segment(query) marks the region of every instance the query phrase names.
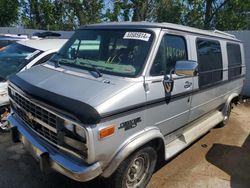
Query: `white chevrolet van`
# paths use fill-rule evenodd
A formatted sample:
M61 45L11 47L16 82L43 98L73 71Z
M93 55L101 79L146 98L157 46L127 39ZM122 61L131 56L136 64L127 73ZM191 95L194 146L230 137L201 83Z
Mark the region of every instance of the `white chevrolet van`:
M9 90L12 112L8 119L11 126L13 142L22 142L39 162L42 171L47 172L52 169L75 180L84 182L95 178L99 176L109 178L112 187L120 188L129 187L145 187L153 174L156 162L160 159L168 160L219 123L225 124L229 118L232 103L236 103L242 88L245 73L244 52L242 43L232 35L217 31L211 32L183 26L165 23L143 23L115 23L91 25L79 29L55 56L46 63L32 68L11 77L9 83Z

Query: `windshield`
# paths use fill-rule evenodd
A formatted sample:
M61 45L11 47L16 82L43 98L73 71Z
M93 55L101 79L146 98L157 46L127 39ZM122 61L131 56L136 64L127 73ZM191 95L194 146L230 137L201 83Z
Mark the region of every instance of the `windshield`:
M133 77L137 76L141 70L144 64L152 42L153 36L151 32L146 30L128 30L100 29L92 30L88 29L86 30L78 30L73 36L59 52L58 54L54 56L51 60L60 65L65 65L85 69L85 70L96 71L103 73L122 76Z
M14 43L12 44L7 46L0 49L0 78L7 79L7 77L18 72L23 68L31 61L41 53L41 51L16 43Z

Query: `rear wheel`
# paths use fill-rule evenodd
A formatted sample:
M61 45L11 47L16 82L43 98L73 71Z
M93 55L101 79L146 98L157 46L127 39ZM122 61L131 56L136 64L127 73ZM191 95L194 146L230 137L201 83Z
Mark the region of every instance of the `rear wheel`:
M148 146L141 149L133 154L124 161L123 161L115 172L111 177L109 180L110 187L119 188L145 188L150 179L154 171L156 163L157 157L156 151L152 148L153 147Z

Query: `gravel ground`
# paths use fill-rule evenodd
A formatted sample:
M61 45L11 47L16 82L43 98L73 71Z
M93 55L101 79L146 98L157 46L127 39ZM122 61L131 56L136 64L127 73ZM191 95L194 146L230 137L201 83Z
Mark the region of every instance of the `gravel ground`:
M245 188L250 187L250 104L241 104L232 111L229 123L226 127L213 129L187 149L171 160L161 165L152 178L147 188L156 188L161 187L172 188L195 187L200 188L204 187L208 188L221 187ZM54 172L47 177L40 172L39 165L23 148L22 144L13 144L8 133L0 133L0 188L10 187L11 188L31 188L58 187L62 188L71 187L77 188L79 187L84 188L105 187L102 180L98 179L87 183L78 183L64 176Z

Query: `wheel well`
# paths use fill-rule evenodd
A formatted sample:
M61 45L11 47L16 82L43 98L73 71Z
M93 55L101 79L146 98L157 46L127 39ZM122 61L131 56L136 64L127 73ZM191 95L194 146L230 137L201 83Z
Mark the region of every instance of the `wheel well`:
M237 105L239 100L239 96L235 96L231 101L231 103L235 104L236 105Z
M155 149L157 153L157 161L160 162L165 160L165 148L164 141L160 138L156 138L152 140L148 143L144 145L149 145Z

